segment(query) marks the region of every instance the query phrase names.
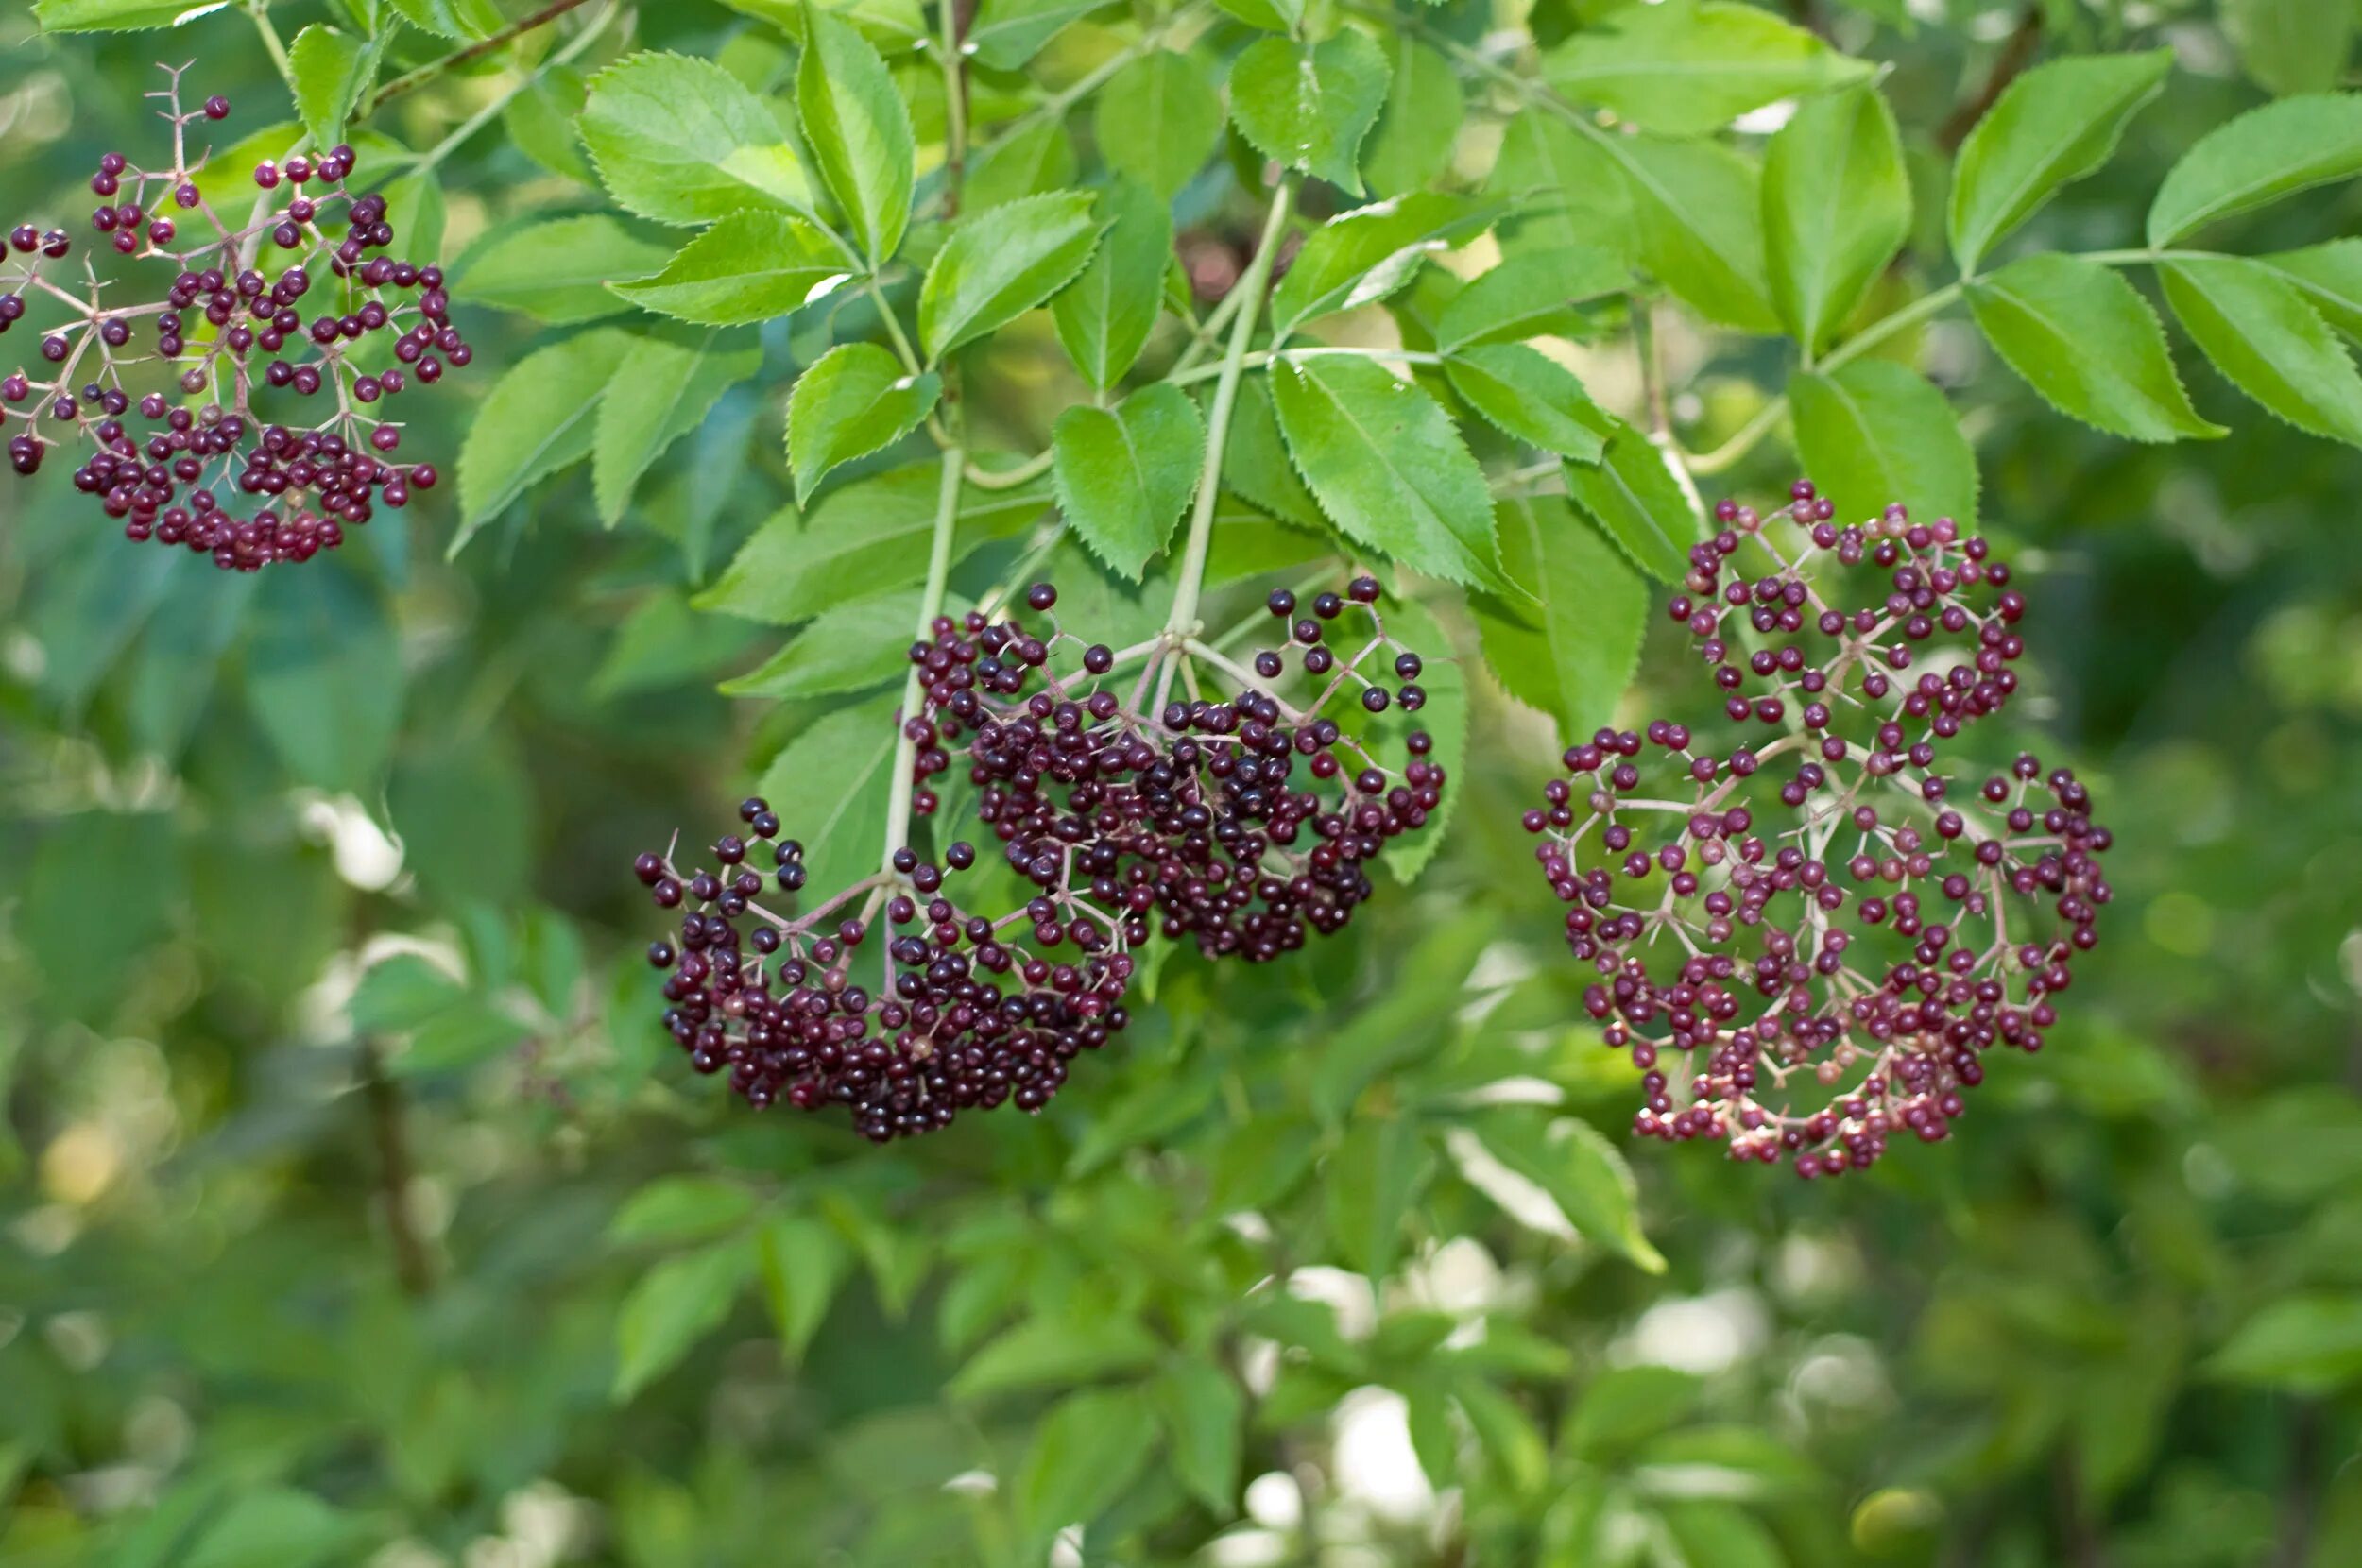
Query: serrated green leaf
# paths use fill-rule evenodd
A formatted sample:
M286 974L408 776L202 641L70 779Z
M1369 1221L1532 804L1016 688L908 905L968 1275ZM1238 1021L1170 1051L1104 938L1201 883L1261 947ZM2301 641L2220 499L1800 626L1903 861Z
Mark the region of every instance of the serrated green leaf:
M1626 182L1604 146L1542 107L1522 109L1504 128L1499 154L1484 187L1488 195L1518 200L1522 213L1517 230L1538 248L1603 247L1623 259L1634 251L1634 217Z
M996 142L969 166L962 188L962 210L970 215L1026 197L1076 185L1078 166L1072 142L1062 120L1045 116Z
M2236 46L2242 66L2256 83L2278 95L2323 92L2336 86L2351 55L2356 20L2355 7L2345 0L2226 0L2220 14L2224 29Z
M2203 136L2170 170L2157 192L2146 223L2149 245L2159 247L2175 245L2207 225L2275 201L2301 191L2362 174L2362 94L2319 94L2285 98L2240 115Z
M140 30L173 26L223 9L232 0L34 0L32 15L43 29L52 32L86 32Z
M1275 341L1283 340L1306 322L1333 312L1352 309L1380 301L1407 284L1423 261L1469 242L1488 225L1499 208L1440 193L1415 193L1340 214L1314 231L1297 254L1269 302Z
M1205 69L1192 55L1162 49L1149 52L1121 68L1096 95L1093 106L1094 139L1110 169L1132 178L1168 203L1205 165L1221 136L1224 116L1220 95Z
M1635 672L1653 597L1648 584L1617 549L1577 515L1564 497L1543 495L1504 500L1498 510L1504 572L1532 595L1532 606L1480 605L1478 615L1489 664L1511 694L1552 716L1563 739L1581 740L1610 721Z
M1629 290L1634 282L1627 266L1611 252L1585 245L1528 252L1509 258L1469 282L1447 303L1436 324L1436 349L1447 354L1475 345L1514 342L1543 335L1574 335L1583 330L1575 304Z
M1663 452L1640 432L1626 426L1611 438L1601 461L1594 466L1568 465L1565 470L1570 497L1640 571L1660 581L1678 583L1690 571L1687 551L1699 538L1700 516L1692 500L1672 472Z
M1328 526L1319 505L1292 463L1279 429L1266 378L1247 377L1240 383L1224 453L1224 486L1269 515L1302 529L1326 533Z
M1155 1414L1148 1403L1128 1392L1088 1389L1061 1399L1040 1423L1017 1486L1017 1502L1029 1545L1046 1548L1057 1532L1070 1525L1087 1524L1110 1508L1145 1470L1158 1433Z
M896 253L909 219L915 171L915 142L908 112L879 53L852 25L816 8L807 12L805 47L798 64L796 103L805 141L820 177L848 222L856 247L867 257L874 270Z
M749 333L715 333L686 343L653 337L638 342L619 363L600 400L593 447L593 490L601 520L608 528L620 521L641 479L668 448L701 423L732 386L756 374L762 353Z
M438 36L458 41L471 41L488 37L505 24L493 0L388 0L394 11L414 26Z
M1451 61L1404 28L1392 40L1393 72L1385 105L1361 154L1361 167L1369 189L1382 196L1407 193L1429 186L1450 162L1465 111L1459 76Z
M948 1385L954 1398L979 1400L1023 1389L1077 1384L1137 1372L1154 1364L1163 1346L1132 1317L1104 1316L1077 1320L1032 1318L1001 1333L971 1356Z
M2350 338L2362 338L2362 239L2341 239L2301 249L2259 258L2259 262L2291 281L2332 326Z
M1485 1150L1512 1171L1544 1188L1575 1229L1588 1238L1618 1253L1648 1272L1663 1272L1667 1262L1640 1231L1636 1184L1623 1156L1587 1123L1526 1108L1488 1111L1474 1121L1473 1129Z
M2245 1322L2206 1364L2207 1372L2221 1379L2319 1394L2340 1389L2362 1377L2362 1295L2315 1293L2292 1296L2269 1303Z
M346 118L377 57L362 41L321 24L305 26L289 46L288 53L297 109L316 148L333 146L343 140Z
M1315 45L1272 36L1252 43L1233 63L1229 81L1231 117L1249 143L1271 159L1359 195L1362 188L1356 165L1359 150L1384 104L1392 71L1384 52L1368 36L1348 28Z
M2136 440L2160 441L2221 435L2226 432L2195 414L2171 363L2162 327L2150 307L2124 278L2097 264L2055 253L2027 257L1970 285L1966 293L1977 326L2004 360L2051 405L2097 428Z
M666 248L644 239L610 214L589 214L529 223L501 230L471 247L455 271L453 287L471 303L522 312L548 324L574 324L614 315L627 308L627 298L609 286L622 281L642 278L666 264Z
M1834 88L1868 76L1871 65L1837 53L1817 36L1754 7L1714 0L1666 0L1661 4L1627 7L1609 13L1604 26L1578 32L1543 57L1542 78L1571 101L1601 105L1649 130L1674 136L1700 136L1722 128L1737 116L1777 100Z
M2311 434L2362 445L2362 382L2345 347L2298 287L2261 263L2227 257L2164 264L2159 267L2165 298L2183 328L2227 379L2272 414Z
M1245 1399L1238 1385L1218 1367L1197 1360L1169 1365L1152 1385L1152 1398L1164 1424L1172 1466L1183 1485L1219 1517L1227 1517L1238 1508Z
M1719 144L1617 137L1614 150L1631 194L1638 261L1669 290L1710 321L1747 332L1772 335L1781 330L1769 295L1757 167L1742 155Z
M1856 522L1877 518L1889 503L1901 502L1922 521L1941 516L1957 519L1963 536L1975 530L1978 486L1975 453L1943 392L1907 366L1891 361L1862 358L1829 375L1800 373L1790 378L1789 388L1798 451L1806 468L1843 519Z
M940 464L929 460L863 478L824 494L807 512L785 507L755 532L714 585L693 601L700 608L781 624L800 622L838 604L917 584L923 579L940 486ZM1051 498L1046 478L1010 490L964 490L953 554L955 563L984 543L1015 534L1039 516Z
M802 1216L783 1216L766 1222L760 1235L761 1280L765 1302L784 1352L791 1360L800 1359L826 1316L829 1307L848 1270L852 1257L846 1244L833 1228L819 1220Z
M1404 1116L1361 1117L1353 1122L1323 1167L1322 1185L1326 1196L1327 1231L1341 1259L1376 1282L1388 1275L1400 1253L1404 1219L1435 1171L1436 1161L1415 1123Z
M830 696L870 690L904 674L908 669L908 649L917 619L919 594L906 591L856 600L823 611L761 668L720 684L724 694L784 700Z
M1789 332L1811 351L1824 346L1860 303L1872 284L1908 236L1911 225L1911 195L1898 131L1881 94L1863 87L1805 102L1769 145L1763 174L1764 226L1768 277L1772 297Z
M787 447L798 502L807 501L827 474L838 465L880 450L906 435L933 409L941 392L941 379L933 372L914 376L891 352L872 343L848 343L830 349L798 377L790 395L786 432Z
M733 1240L661 1261L641 1277L624 1300L617 1318L617 1363L611 1394L618 1402L626 1401L679 1361L696 1342L721 1324L757 1263L757 1251L750 1241Z
M1167 548L1181 512L1195 491L1207 436L1194 405L1182 390L1161 383L1136 392L1112 412L1085 405L1070 406L1057 418L1053 432L1053 475L1059 503L1070 529L1103 562L1121 575L1138 582L1148 560Z
M983 65L993 71L1014 71L1025 65L1056 34L1072 22L1110 2L1106 0L981 0L964 39L969 53Z
M1275 364L1269 374L1275 407L1292 459L1326 516L1356 542L1430 575L1467 585L1500 586L1489 488L1447 416L1426 393L1368 359L1343 355Z
M612 65L594 77L578 126L603 183L619 206L638 215L669 224L691 226L708 223L751 208L810 213L813 189L771 109L716 62L672 54L643 51Z
M2160 90L2173 57L2168 49L2136 54L2079 56L2045 63L2016 78L1971 130L1957 155L1949 205L1948 233L1955 259L1963 273L1972 274L1990 249L2064 185L2095 172L2112 156L2128 123Z
M849 259L819 228L784 212L744 212L723 218L671 257L655 275L610 285L614 293L633 304L686 322L710 326L749 325L796 311L847 277Z
M764 772L757 793L779 805L787 832L806 844L804 863L814 901L877 872L881 863L892 763L897 745L898 691L852 707L831 710L792 740Z
M1585 464L1599 462L1617 422L1595 406L1571 370L1524 343L1478 345L1455 351L1446 362L1446 376L1455 392L1485 419L1512 437Z
M1098 196L1098 215L1106 228L1096 253L1073 283L1057 294L1052 307L1054 327L1070 358L1092 386L1112 388L1138 360L1162 310L1160 281L1172 260L1172 223L1167 204L1146 186L1121 177Z
M707 1240L736 1228L754 1212L754 1199L745 1186L714 1176L680 1174L661 1176L638 1189L621 1207L606 1229L609 1241L629 1244L654 1242L679 1243Z
M918 305L920 335L932 361L938 361L961 345L988 333L1050 298L1082 272L1095 249L1102 230L1090 192L1071 191L1029 197L964 220L927 269Z

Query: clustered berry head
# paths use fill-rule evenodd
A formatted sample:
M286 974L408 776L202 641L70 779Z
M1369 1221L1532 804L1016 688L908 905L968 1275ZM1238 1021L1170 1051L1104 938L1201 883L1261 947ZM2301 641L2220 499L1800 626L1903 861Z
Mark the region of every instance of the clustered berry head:
M1044 890L1065 889L1119 917L1130 944L1147 941L1152 912L1166 938L1191 937L1206 955L1264 962L1302 946L1308 931L1333 934L1373 893L1367 863L1394 839L1423 827L1440 803L1446 775L1425 730L1403 733L1399 767L1384 767L1373 746L1380 714L1424 707L1420 656L1385 634L1377 580L1363 576L1302 606L1284 589L1269 600L1282 636L1252 656L1252 673L1201 645L1197 660L1236 678L1238 690L1223 697L1147 701L1155 659L1137 680L1116 674L1117 654L1049 623L1036 630L1018 619L943 618L910 652L922 684L921 710L908 722L921 788L962 759L978 793L977 811L1018 873ZM1029 609L1048 616L1056 598L1044 584L1026 596ZM1304 689L1294 703L1276 694L1292 669ZM1358 712L1366 734L1350 733L1330 711ZM1058 652L1071 643L1080 666L1059 673ZM1348 615L1352 633L1332 646L1331 635Z
M454 324L441 269L393 258L385 198L350 188L356 157L349 145L257 165L255 207L243 226L223 219L199 183L206 155L189 156L188 128L226 117L231 106L217 94L184 111L177 69L161 97L175 144L169 166L150 171L109 151L89 182L102 202L91 216L100 253L171 270L162 296L110 304L106 293L146 274L104 277L90 259L70 286L54 276L74 249L66 230L17 226L0 247L0 334L26 324L29 305L48 305L60 319L36 332L40 365L0 375L0 429L16 473L37 474L52 449L77 444L85 452L72 480L133 538L186 547L232 571L308 558L336 546L380 504L397 507L438 481L434 467L397 460L402 431L384 404L470 362L471 350ZM188 245L184 223L204 236Z
M998 919L969 913L954 901L949 884L977 862L972 845L951 843L940 866L905 848L895 856L893 875L866 878L790 917L766 905L797 902L807 881L801 848L760 797L741 806L745 833L724 835L710 847L715 869L680 870L668 855L642 854L634 870L659 908L684 908L677 938L652 945L649 962L666 972L664 1023L700 1074L729 1072L731 1088L757 1109L782 1102L809 1111L843 1105L863 1135L880 1143L948 1126L961 1111L1009 1105L1038 1112L1066 1081L1069 1062L1125 1028L1123 999L1135 964L1107 927L1043 896ZM865 946L877 952L877 991L862 984L857 970ZM830 918L865 896L861 914Z
M1565 772L1525 819L1545 878L1568 909L1564 934L1573 955L1596 971L1584 1007L1643 1073L1642 1135L1723 1140L1735 1159L1793 1164L1807 1178L1869 1167L1895 1137L1944 1138L1995 1044L2037 1051L2111 892L2097 859L2112 844L2075 775L2021 754L2007 768L1952 771L1946 753L1965 728L2002 710L2015 690L2025 602L1981 537L1962 537L1950 519L1916 525L1898 505L1869 525L1837 527L1829 502L1802 481L1770 520L1726 502L1671 613L1710 670L1733 740L1709 747L1684 724L1659 718L1638 732L1606 729L1565 753ZM1840 571L1867 563L1885 577L1885 592L1858 608L1833 601ZM1771 569L1756 577L1729 576L1743 547L1759 551ZM1782 554L1781 523L1801 537L1795 561Z

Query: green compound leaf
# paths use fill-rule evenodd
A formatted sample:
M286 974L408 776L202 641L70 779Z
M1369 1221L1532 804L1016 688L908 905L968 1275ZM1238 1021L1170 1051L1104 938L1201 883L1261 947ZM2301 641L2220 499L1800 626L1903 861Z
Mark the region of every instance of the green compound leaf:
M880 54L852 25L822 10L812 9L806 20L807 43L798 66L796 102L805 140L824 182L847 220L855 244L876 269L896 253L908 222L915 177L915 142L908 111Z
M1366 35L1347 29L1316 45L1271 36L1251 43L1233 64L1230 79L1231 117L1249 143L1267 157L1359 195L1362 188L1356 165L1360 148L1384 104L1392 72L1383 50Z
M1978 484L1975 453L1943 393L1906 366L1884 360L1864 358L1828 375L1798 373L1789 383L1798 450L1806 470L1848 522L1875 518L1891 503L1904 503L1918 519L1952 516L1970 533L1976 523Z
M918 620L919 592L906 590L852 601L822 612L759 668L718 686L724 694L784 700L843 695L874 690L907 673L909 639Z
M1423 391L1364 357L1325 356L1274 366L1269 379L1278 420L1294 465L1330 520L1353 540L1425 573L1466 585L1500 588L1489 488L1446 414Z
M1757 167L1739 153L1717 144L1618 137L1614 147L1629 189L1636 230L1638 259L1668 289L1709 320L1746 332L1773 335L1781 330L1769 292Z
M1964 274L1972 274L1991 248L2065 185L2097 171L2113 155L2129 122L2160 90L2173 59L2169 50L2135 54L2072 57L2041 65L2018 77L1970 131L1957 156L1949 207L1948 232L1955 260Z
M471 248L454 271L454 285L470 302L522 312L548 324L573 324L615 315L629 307L614 282L645 277L666 264L666 248L641 237L625 223L608 214L589 214L529 223L502 230Z
M502 511L532 483L590 455L600 403L587 389L606 386L636 340L619 330L594 329L524 357L501 378L479 407L461 448L457 479L463 522L448 550L454 556L482 525Z
M921 338L933 362L1038 305L1074 279L1088 263L1102 230L1090 192L1071 191L1029 197L972 216L961 224L929 267L921 290L918 311Z
M848 257L823 230L804 219L782 212L737 213L719 221L672 256L654 275L608 285L619 298L651 311L698 326L749 325L785 315L823 296L847 277Z
M617 1362L611 1395L619 1402L627 1400L675 1365L701 1339L720 1324L756 1268L758 1253L752 1241L738 1238L664 1260L644 1273L625 1299L616 1321Z
M765 771L756 793L779 805L789 833L806 844L804 861L812 888L838 890L880 869L898 730L895 721L899 690L823 716L790 742Z
M1494 344L1460 349L1446 361L1446 375L1455 392L1483 418L1513 437L1583 464L1598 463L1617 423L1595 405L1573 372L1537 349L1522 344Z
M1593 247L1573 246L1523 252L1511 257L1472 281L1447 302L1436 323L1436 348L1446 354L1478 344L1515 342L1544 335L1573 336L1585 333L1577 304L1631 290L1634 281L1627 265L1612 252Z
M578 127L602 179L618 205L641 217L686 227L708 223L749 208L810 213L813 189L770 107L717 63L668 53L645 52L629 57L594 77Z
M1105 84L1093 102L1094 137L1109 168L1136 179L1168 203L1198 173L1216 147L1225 119L1220 94L1206 70L1192 55L1168 50L1153 50L1129 63Z
M1661 4L1630 7L1612 12L1601 26L1578 32L1544 57L1542 77L1569 100L1601 105L1648 130L1673 136L1702 136L1718 129L1740 114L1784 98L1823 91L1868 77L1872 65L1837 53L1817 36L1754 7L1714 0L1666 0Z
M1058 418L1053 431L1054 480L1060 506L1075 535L1110 569L1132 581L1140 581L1147 560L1166 549L1180 514L1192 496L1204 452L1205 432L1194 404L1181 389L1160 383L1135 393L1112 412L1085 405L1071 406Z
M924 578L940 484L940 464L928 460L861 478L826 493L808 509L783 508L754 533L713 586L694 598L695 607L783 625L806 621L835 605L919 584ZM1048 480L1001 491L964 489L954 549L955 562L984 543L1016 534L1041 515L1051 497Z
M887 349L872 344L852 342L832 349L799 376L790 396L786 439L797 499L806 502L832 468L885 447L911 431L933 407L941 392L941 379L933 372L915 376Z
M1532 593L1533 604L1508 607L1494 601L1476 606L1489 667L1512 695L1555 719L1562 739L1580 740L1609 722L1635 671L1653 598L1650 584L1597 529L1583 521L1565 497L1545 495L1504 500L1497 509L1504 571Z
M639 343L619 364L601 400L593 450L594 494L603 524L612 528L622 518L641 479L668 448L701 425L724 394L759 369L762 353L749 333L727 337L715 333L689 343L651 337Z
M1306 322L1330 313L1357 308L1382 300L1408 283L1424 260L1466 243L1489 225L1500 207L1436 193L1415 193L1340 214L1314 231L1302 247L1269 303L1275 340L1283 340Z
M2170 361L2162 324L2131 284L2105 266L2067 255L2042 254L2027 257L1969 286L1966 293L1978 328L2009 365L2055 408L2099 429L2143 442L2220 436L2225 431L2196 415Z
M2244 113L2203 136L2164 179L2151 207L2146 227L2151 247L2173 246L2210 223L2266 205L2301 191L2362 174L2362 94L2321 94L2286 98Z
M1407 27L1394 39L1392 80L1382 112L1361 155L1361 170L1369 189L1382 196L1412 192L1430 185L1448 165L1466 111L1457 71L1447 58L1421 42Z
M1810 349L1823 348L1848 318L1909 234L1913 204L1900 140L1891 111L1876 91L1859 88L1805 102L1769 145L1763 174L1765 247L1771 293L1789 332Z
M1700 514L1692 497L1676 477L1663 452L1639 431L1621 425L1596 466L1568 465L1565 469L1569 496L1638 569L1660 581L1678 583L1691 571L1686 551L1699 539Z
M2347 350L2299 286L2263 264L2238 258L2167 263L2160 267L2165 298L2193 340L2228 380L2274 415L2310 434L2362 445L2362 382Z
M343 140L346 118L368 76L373 71L378 54L359 40L322 24L306 26L289 46L289 63L293 73L295 102L315 148L333 146Z
M1107 230L1088 264L1071 285L1059 292L1052 303L1053 323L1061 342L1087 381L1103 390L1116 385L1140 355L1162 310L1162 281L1172 260L1172 222L1166 203L1143 184L1121 177L1100 195L1098 212Z

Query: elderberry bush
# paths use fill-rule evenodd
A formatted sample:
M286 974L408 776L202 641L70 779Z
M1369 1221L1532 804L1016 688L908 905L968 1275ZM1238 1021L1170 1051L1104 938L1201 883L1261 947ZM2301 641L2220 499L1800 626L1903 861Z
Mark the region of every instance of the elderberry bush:
M1962 732L2002 710L2015 690L2027 602L1986 542L1945 519L1920 525L1898 503L1866 526L1838 526L1831 503L1805 481L1770 519L1726 502L1670 611L1725 694L1723 712L1698 726L1659 718L1638 732L1607 728L1564 754L1565 772L1524 820L1545 878L1564 905L1566 947L1599 976L1583 997L1608 1047L1629 1052L1646 1097L1635 1132L1670 1141L1718 1139L1737 1161L1792 1162L1803 1178L1866 1169L1899 1137L1936 1143L1950 1134L1994 1047L2037 1052L2113 894L2098 859L2114 842L2071 769L2045 770L2030 753L1988 769ZM1867 604L1844 597L1861 576L1874 581ZM1769 563L1752 578L1738 569L1746 557Z
M211 154L192 135L230 117L231 103L219 94L184 109L180 68L169 68L158 112L172 131L169 160L152 167L107 151L88 183L102 203L91 213L88 255L65 230L16 226L0 252L0 332L37 337L38 361L0 376L0 428L15 473L31 478L61 450L76 463L71 481L132 539L187 548L236 571L303 560L337 547L381 505L399 508L438 482L435 466L398 458L403 427L389 401L469 364L473 350L454 325L442 268L395 258L385 197L355 187L356 152L345 144L253 167L251 211L224 215L200 183Z

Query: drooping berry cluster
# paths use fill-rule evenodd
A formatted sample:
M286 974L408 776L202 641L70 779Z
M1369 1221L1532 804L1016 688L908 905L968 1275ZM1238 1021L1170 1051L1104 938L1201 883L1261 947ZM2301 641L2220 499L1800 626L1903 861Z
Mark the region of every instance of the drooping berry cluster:
M1682 724L1659 719L1640 732L1604 731L1565 753L1566 771L1526 818L1545 877L1566 905L1568 948L1598 973L1584 1006L1643 1073L1642 1135L1724 1140L1734 1158L1772 1163L1789 1155L1806 1178L1869 1167L1895 1136L1943 1139L1994 1045L2039 1050L2077 953L2092 948L2110 890L2097 859L2112 844L2074 775L2022 754L2004 770L1948 761L1952 741L2005 707L2015 690L2025 601L1981 537L1962 537L1951 520L1915 525L1899 505L1864 527L1837 527L1830 503L1805 482L1770 520L1726 502L1671 612L1711 671L1734 739L1711 748ZM1883 592L1858 607L1833 601L1841 570L1866 564L1884 576ZM1759 577L1727 576L1750 548L1771 564ZM1802 537L1793 561L1781 553L1789 531Z
M1121 656L1049 623L1037 633L1019 620L942 619L911 654L922 675L922 710L910 721L922 787L963 759L979 793L977 811L1019 874L1045 890L1065 889L1121 914L1128 943L1145 942L1153 911L1165 937L1190 936L1206 955L1262 962L1301 947L1308 930L1331 935L1374 891L1366 866L1392 840L1425 826L1446 782L1425 730L1407 731L1399 770L1379 765L1371 736L1349 733L1328 712L1348 698L1372 728L1391 708L1412 714L1425 705L1421 658L1386 635L1376 580L1363 576L1302 606L1283 589L1268 605L1286 631L1277 644L1255 653L1251 672L1200 643L1181 651L1239 684L1233 695L1144 703L1158 663L1152 658L1127 698L1112 685ZM1347 613L1367 625L1340 653L1329 644L1330 630ZM1305 688L1300 707L1276 693L1292 664ZM1045 585L1030 593L1029 608L1047 617L1056 598ZM1068 642L1080 649L1079 669L1058 673L1055 655Z
M757 1109L782 1101L807 1111L844 1105L860 1133L877 1142L944 1128L962 1111L1009 1104L1037 1112L1066 1081L1069 1062L1126 1027L1123 997L1135 966L1108 927L1041 897L997 920L967 912L952 899L948 883L976 863L972 845L951 843L939 867L905 848L893 859L894 875L865 878L791 918L763 904L768 880L781 904L798 897L807 882L800 844L779 838L780 822L762 798L741 806L746 835L725 835L712 845L713 870L680 871L668 855L642 854L634 869L659 907L687 909L676 938L651 946L649 962L666 972L664 1023L700 1074L728 1070L731 1088ZM854 966L873 936L883 936L877 991L861 984ZM750 862L765 844L773 864L768 877ZM867 915L881 903L888 931L875 932ZM862 913L831 921L831 915L866 897Z
M145 170L109 151L89 183L101 201L90 220L107 253L149 266L108 278L87 258L71 284L58 281L74 246L66 230L18 226L0 248L0 334L26 324L29 305L51 305L61 319L37 330L40 366L0 375L0 430L16 473L37 474L51 450L77 444L86 452L72 480L133 538L186 547L235 571L308 558L343 541L347 529L437 483L433 466L396 461L402 432L382 404L469 363L472 351L454 325L441 270L385 255L394 239L385 197L350 188L356 157L349 145L257 165L255 206L244 225L223 219L199 183L207 154L189 152L189 127L227 117L231 106L219 95L183 111L178 70L171 70L161 113L174 131L170 165ZM162 295L110 304L107 292L171 269ZM202 236L181 248L183 224Z

